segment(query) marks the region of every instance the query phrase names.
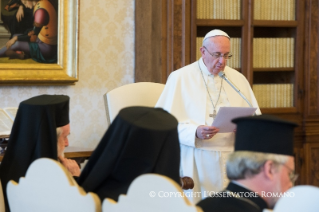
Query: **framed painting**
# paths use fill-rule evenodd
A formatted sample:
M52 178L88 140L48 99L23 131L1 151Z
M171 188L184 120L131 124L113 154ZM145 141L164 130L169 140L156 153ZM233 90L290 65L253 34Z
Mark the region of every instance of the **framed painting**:
M1 45L0 54L0 85L71 85L78 81L78 43L79 21L79 0L1 0L1 8L0 41Z

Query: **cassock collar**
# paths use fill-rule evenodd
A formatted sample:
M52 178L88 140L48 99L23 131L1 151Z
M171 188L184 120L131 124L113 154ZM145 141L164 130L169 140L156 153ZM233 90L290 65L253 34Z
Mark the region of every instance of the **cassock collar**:
M259 206L260 210L267 209L268 207L267 203L260 197L258 196L259 197L248 196L250 197L245 197L243 198L248 199L254 203L258 206ZM233 192L254 192L252 191L247 189L239 185L232 182L230 182L227 187L226 190Z

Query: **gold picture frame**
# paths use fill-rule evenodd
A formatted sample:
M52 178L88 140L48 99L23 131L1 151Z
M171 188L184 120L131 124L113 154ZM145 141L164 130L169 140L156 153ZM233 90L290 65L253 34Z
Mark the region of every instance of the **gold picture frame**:
M79 18L79 0L59 0L58 13L58 61L54 64L45 64L41 63L31 64L0 63L0 85L73 85L79 80L78 53Z

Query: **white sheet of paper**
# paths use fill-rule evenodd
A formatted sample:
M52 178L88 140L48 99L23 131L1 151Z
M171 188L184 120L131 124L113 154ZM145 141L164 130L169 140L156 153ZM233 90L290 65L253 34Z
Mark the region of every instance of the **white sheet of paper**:
M244 116L249 116L253 115L257 108L243 107L221 107L218 112L212 124L212 126L219 128L219 133L223 133L232 132L236 129L236 124L232 123L231 121L232 119Z

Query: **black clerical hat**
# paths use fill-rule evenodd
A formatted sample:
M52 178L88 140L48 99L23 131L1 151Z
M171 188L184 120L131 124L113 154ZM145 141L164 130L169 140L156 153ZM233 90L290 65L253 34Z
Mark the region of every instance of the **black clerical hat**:
M19 110L24 110L25 112L32 113L37 113L43 109L45 108L52 113L55 120L56 127L60 127L69 124L69 103L70 99L68 96L64 95L42 95L34 97L33 97L24 101L20 103Z
M278 154L285 155L293 156L293 145L294 129L297 125L295 123L283 120L273 116L267 115L262 115L258 116L254 116L237 118L231 121L237 124L237 128L235 142L235 151L250 151L257 152Z
M119 112L119 113L117 118L121 118L127 122L133 127L139 128L145 130L152 131L150 130L163 131L167 131L171 130L175 131L177 129L177 125L178 123L175 117L171 115L171 114L160 108L156 108L156 109L148 107L128 107L123 109Z
M161 108L139 107L129 107L121 110L110 126L97 147L92 154L88 162L82 172L78 180L78 184L88 192L93 192L97 194L102 201L107 197L117 201L119 194L126 194L129 186L133 180L141 174L150 173L155 173L167 176L180 184L179 170L180 162L180 150L177 127L178 121L170 114Z

